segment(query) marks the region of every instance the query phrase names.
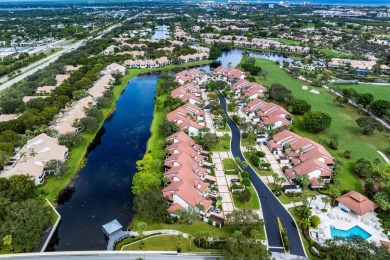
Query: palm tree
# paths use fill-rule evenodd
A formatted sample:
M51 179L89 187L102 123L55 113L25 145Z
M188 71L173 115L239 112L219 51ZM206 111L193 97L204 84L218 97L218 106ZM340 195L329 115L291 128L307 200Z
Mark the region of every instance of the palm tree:
M144 240L143 242L144 234L145 229L146 231L147 225L145 222L140 222L138 223L137 224L137 228L138 232L141 237L141 239L140 248L142 249L144 245Z
M329 190L330 193L333 198L333 202L332 202L334 206L335 200L336 198L340 196L340 192L337 188L333 188Z
M302 187L303 189L308 188L306 187L310 184L310 180L308 175L303 175L301 181L301 183L303 187Z
M325 209L328 203L329 204L331 202L330 198L326 196L325 196L323 197L322 198L322 202L324 202L324 208L322 209L326 210Z
M317 180L320 185L321 187L324 182L324 179L321 177L320 176Z
M307 218L303 219L301 219L299 223L302 229L303 230L307 230L309 229L311 225L311 221Z
M275 172L274 171L271 175L274 180L274 186L276 187L277 186L276 183L278 181L279 175Z
M194 236L190 234L188 235L189 245L189 250L192 251L192 245L194 237Z
M203 237L205 241L205 246L207 250L208 242L209 238L211 237L211 233L208 231L207 231L203 233Z
M181 246L180 246L183 236L182 234L178 234L177 236L176 234L176 239L178 244L177 251L178 252L180 253L181 251Z
M310 201L309 204L309 208L310 208L312 201L316 199L316 195L312 194L310 195L309 196Z
M193 208L192 208L188 211L187 216L187 223L189 224L193 224L196 220L196 219L198 216L198 212Z

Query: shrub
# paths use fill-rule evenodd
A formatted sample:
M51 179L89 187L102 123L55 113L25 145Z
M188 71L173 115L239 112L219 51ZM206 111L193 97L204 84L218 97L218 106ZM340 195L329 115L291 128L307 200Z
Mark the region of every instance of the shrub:
M242 184L246 186L250 186L251 184L250 179L248 178L243 178L242 180Z
M250 191L247 189L243 190L243 191L239 193L238 198L239 201L244 203L250 201L251 195L252 195Z
M244 171L242 172L241 173L241 178L245 179L243 178L249 178L249 173L245 171Z
M318 215L313 215L311 218L311 226L315 228L321 223L321 221L320 217L316 216Z
M257 168L259 166L260 162L260 158L258 156L254 155L251 157L252 164L253 163Z
M256 157L257 156L261 158L265 157L265 153L261 151L256 151L255 155L256 153Z

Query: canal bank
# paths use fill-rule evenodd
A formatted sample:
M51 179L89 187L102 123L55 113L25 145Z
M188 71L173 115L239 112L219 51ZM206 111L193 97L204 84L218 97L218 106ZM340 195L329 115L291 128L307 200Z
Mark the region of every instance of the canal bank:
M70 250L105 249L105 244L104 237L99 238L103 234L101 231L101 225L113 219L104 219L103 223L96 224L96 226L89 225L90 220L86 219L79 222L79 226L73 226L68 220L74 218L79 215L78 210L69 204L69 200L73 198L78 191L90 186L96 187L92 189L94 196L89 198L81 196L78 200L82 202L90 201L96 197L100 196L98 187L105 183L105 178L99 179L100 183L90 185L91 181L88 179L94 179L94 175L80 178L80 176L91 170L89 165L97 162L90 159L92 155L99 149L108 131L113 132L105 125L116 115L119 110L123 110L133 114L134 110L133 106L119 108L120 101L126 92L129 80L137 78L138 75L144 74L157 73L158 71L172 69L178 67L187 67L203 65L212 62L207 60L198 62L176 65L170 65L163 68L149 69L137 69L129 70L127 74L121 80L122 84L113 87L114 93L110 107L103 109L104 119L99 122L99 130L91 133L82 133L86 139L80 146L72 150L72 154L68 161L71 171L60 179L56 178L49 179L49 183L39 189L41 194L48 194L48 197L52 202L56 200L61 191L61 195L58 200L58 209L62 217L62 223L52 240L48 249L49 251L58 250ZM137 106L143 111L150 111L150 121L146 123L147 126L144 132L150 134L148 130L152 116L153 108L154 89L158 78L156 78L149 96L145 96L144 90L150 82L143 82L140 87L143 90L139 93L133 93L137 98L148 99L151 103L151 107L147 109L142 105ZM92 230L98 230L94 236L91 236L90 241L72 241L72 236L75 236L79 232L87 234ZM132 203L132 198L118 193L114 198L126 198L124 204L118 204L114 207L123 208L126 202ZM62 209L67 205L76 213L68 216L64 215ZM145 146L140 147L138 146L129 145L134 151L138 151L140 157L145 150ZM123 220L123 224L129 223L132 215L131 206L128 206L127 215L130 217ZM139 122L141 120L121 118L120 120L126 121L131 124ZM111 210L104 205L99 205L96 209L98 211ZM65 225L72 234L68 236L61 231ZM131 179L126 185L126 191L130 193L131 187ZM157 75L145 75L140 78L157 77ZM129 168L126 168L126 176L132 175L134 171L129 175ZM148 139L148 136L141 140L144 145ZM83 185L79 184L84 178L87 178ZM91 214L92 218L97 218L97 214ZM110 152L104 150L103 154L109 154ZM95 242L95 235L99 240L99 242ZM135 168L135 158L132 164ZM119 218L114 214L112 218ZM110 172L112 168L105 169ZM84 214L82 214L81 218L85 218ZM98 160L98 163L105 160ZM90 246L84 247L87 243ZM84 220L87 224L82 224ZM127 157L122 159L126 161ZM83 236L77 235L83 239Z

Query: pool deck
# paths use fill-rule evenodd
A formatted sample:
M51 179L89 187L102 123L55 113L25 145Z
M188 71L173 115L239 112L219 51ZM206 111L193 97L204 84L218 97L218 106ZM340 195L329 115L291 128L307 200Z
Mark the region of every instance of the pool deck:
M377 217L375 212L370 212L364 215L365 216L360 216L352 212L348 213L344 211L337 207L332 208L327 205L327 212L323 212L320 210L324 208L324 204L321 199L323 195L319 195L315 201L314 199L311 205L313 215L320 216L321 222L317 229L310 229L310 237L322 245L325 241L325 240L332 239L330 228L332 226L337 229L344 230L348 230L354 227L354 226L358 226L372 235L366 241L371 241L379 245L381 240L384 241L389 241L388 237L383 233L383 230L380 226L379 220Z

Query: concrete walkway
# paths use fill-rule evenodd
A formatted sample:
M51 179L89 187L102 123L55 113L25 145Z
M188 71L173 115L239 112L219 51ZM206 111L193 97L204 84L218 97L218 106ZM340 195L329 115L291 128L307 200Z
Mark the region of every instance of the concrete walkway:
M383 152L379 151L377 151L385 161L387 164L390 164L390 160Z
M215 166L215 176L219 191L219 194L222 198L222 209L225 216L230 213L234 211L235 208L233 198L229 188L230 184L230 180L233 178L238 178L238 176L236 175L225 175L222 160L228 158L234 159L231 153L232 152L213 152L212 159Z

